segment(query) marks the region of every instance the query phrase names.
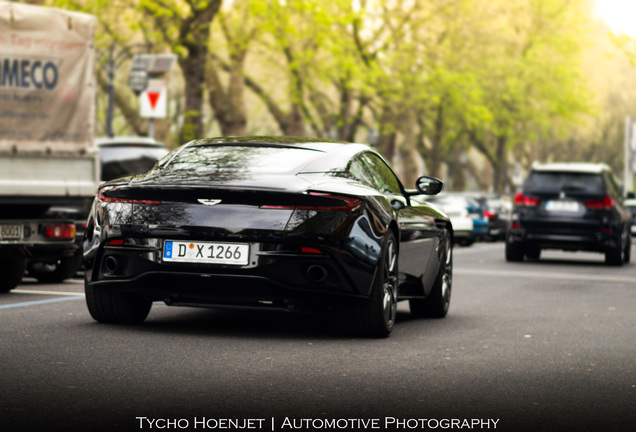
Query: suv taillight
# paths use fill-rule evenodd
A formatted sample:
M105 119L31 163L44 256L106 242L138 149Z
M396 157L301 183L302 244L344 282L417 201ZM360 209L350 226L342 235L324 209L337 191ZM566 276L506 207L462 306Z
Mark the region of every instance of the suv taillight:
M611 197L606 195L602 200L586 201L584 202L584 206L589 209L596 210L605 210L610 209L614 207L614 201Z
M528 207L533 207L537 206L540 202L540 200L536 198L525 196L520 192L519 192L515 195L514 200L514 204L519 206Z

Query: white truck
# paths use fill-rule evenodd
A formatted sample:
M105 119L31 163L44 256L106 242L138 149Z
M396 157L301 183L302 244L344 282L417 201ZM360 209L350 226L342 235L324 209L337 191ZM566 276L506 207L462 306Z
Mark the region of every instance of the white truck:
M97 21L92 15L33 5L0 1L0 292L7 292L19 284L27 268L30 274L42 281L54 282L72 276L81 265L81 239L84 219L99 182L99 156L93 144L96 88L94 39Z

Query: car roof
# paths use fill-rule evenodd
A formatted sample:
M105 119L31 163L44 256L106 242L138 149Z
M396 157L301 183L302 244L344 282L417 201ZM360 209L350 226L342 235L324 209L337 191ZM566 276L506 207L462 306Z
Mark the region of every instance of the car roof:
M301 148L320 151L327 152L347 146L364 145L344 141L340 141L320 138L289 136L231 136L227 137L219 137L199 139L189 143L194 146L235 145L257 145Z
M267 147L287 149L294 149L312 151L316 153L314 158L306 164L296 167L296 174L301 173L305 174L331 172L345 169L349 160L355 155L364 151L373 152L381 158L380 154L367 144L318 138L290 136L230 136L224 137L205 138L191 141L177 148L166 160L162 166L166 167L170 165L174 159L178 158L180 153L198 147L224 147L228 146L247 147Z
M132 146L130 145L139 146L165 147L164 144L150 137L136 136L117 136L115 137L99 137L94 139L94 142L97 147L120 146Z
M536 172L569 172L578 173L599 174L610 170L608 165L604 163L571 162L557 162L553 163L547 163L543 164L537 163L533 164L532 170Z

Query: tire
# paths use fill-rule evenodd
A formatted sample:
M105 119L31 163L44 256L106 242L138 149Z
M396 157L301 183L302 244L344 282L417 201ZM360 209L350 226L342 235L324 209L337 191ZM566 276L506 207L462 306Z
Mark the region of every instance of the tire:
M152 301L133 296L111 292L109 289L97 286L90 286L85 281L85 287L86 301L90 315L97 321L101 323L120 324L138 324L144 321L148 315L152 305Z
M412 315L419 318L424 317L443 318L447 315L450 305L452 290L452 280L453 254L452 243L447 233L443 238L444 244L444 250L439 270L430 295L424 299L409 299L409 306Z
M27 269L28 273L42 283L59 283L74 276L82 265L82 256L81 252L70 257L60 258L56 263L50 264L39 262L29 262Z
M533 248L526 251L525 255L528 259L535 260L535 261L540 259L541 251L541 249L537 248Z
M468 237L470 238L464 238L456 241L459 246L462 246L467 247L472 245L475 243L475 239L472 237Z
M618 243L615 248L612 249L605 252L605 264L613 266L621 266L623 263L623 251L622 242L619 237Z
M13 289L20 284L25 271L26 263L26 257L15 257L5 258L0 261L0 293L6 293Z
M628 264L630 262L631 258L631 242L632 242L631 238L631 234L628 234L627 239L627 241L624 250L623 258L623 262L624 264Z
M507 239L505 246L505 253L506 261L511 262L522 262L524 258L524 252L522 248L517 244Z
M339 324L342 330L362 336L378 338L384 338L389 336L393 328L397 313L397 288L398 266L398 244L393 234L390 230L385 237L370 295L368 299L356 299L350 303L346 304L340 310Z

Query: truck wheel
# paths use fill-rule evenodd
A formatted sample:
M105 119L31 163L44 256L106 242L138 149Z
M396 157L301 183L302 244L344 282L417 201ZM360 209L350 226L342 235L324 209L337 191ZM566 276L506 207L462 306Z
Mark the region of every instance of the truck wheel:
M74 276L82 265L82 254L79 253L71 257L60 258L56 263L30 262L27 266L27 270L30 276L35 278L42 283L59 283Z
M26 259L23 257L12 257L8 258L0 259L0 293L4 293L8 292L17 286L21 281L25 271L26 263Z
M85 283L85 287L86 301L90 315L97 321L101 323L122 324L138 324L144 321L148 314L152 305L152 301L134 296L111 292L108 288L95 286L91 286Z

